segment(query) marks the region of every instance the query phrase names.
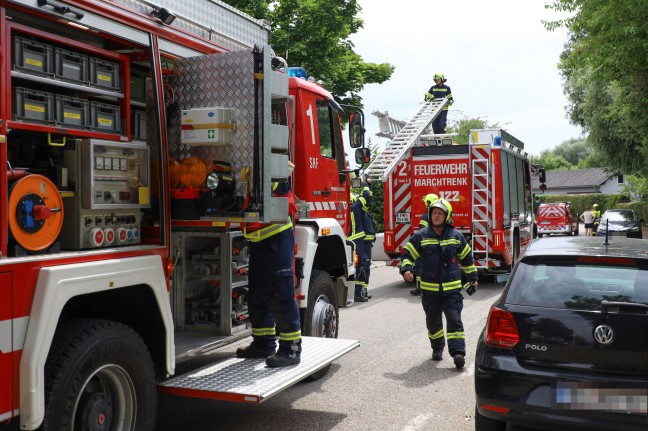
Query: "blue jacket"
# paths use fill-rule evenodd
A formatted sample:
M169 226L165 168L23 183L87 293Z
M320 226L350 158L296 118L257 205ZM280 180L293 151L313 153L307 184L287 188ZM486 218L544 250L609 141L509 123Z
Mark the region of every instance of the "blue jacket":
M442 83L438 85L433 85L428 91L428 93L433 95L434 99L438 99L447 98L449 99L449 103L444 107L444 110L448 110L449 106L453 104L454 100L450 87Z
M435 291L451 292L462 288L460 263L470 281L477 281L478 277L471 249L464 236L451 225L446 223L442 234L438 235L429 227L416 231L412 236L404 248L404 253L401 259L401 273L408 271L413 271L414 263L419 259L419 264L421 268L420 279L420 289L428 291Z

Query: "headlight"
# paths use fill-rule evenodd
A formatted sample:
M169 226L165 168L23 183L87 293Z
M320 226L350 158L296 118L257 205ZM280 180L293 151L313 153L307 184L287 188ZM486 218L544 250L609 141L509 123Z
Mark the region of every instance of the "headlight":
M636 226L630 229L629 230L629 231L634 232L638 232L640 230L638 226Z

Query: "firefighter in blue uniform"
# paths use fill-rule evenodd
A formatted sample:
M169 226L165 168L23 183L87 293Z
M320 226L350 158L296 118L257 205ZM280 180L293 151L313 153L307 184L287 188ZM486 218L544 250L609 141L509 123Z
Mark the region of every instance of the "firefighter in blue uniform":
M293 222L290 216L286 222L254 226L245 226L244 235L250 242L249 277L249 291L247 297L253 340L249 346L237 349L236 356L244 358L266 358L266 365L270 367L280 367L300 363L301 337L300 313L295 297L294 274L294 248L295 242ZM289 182L273 183L273 195L292 198ZM294 201L291 201L290 209L291 217L295 210ZM279 337L279 347L275 353L277 333Z
M355 244L355 250L358 260L356 264L355 283L355 291L353 297L354 302L366 302L370 299L363 295L363 290L366 286L364 279L364 274L362 270L362 258L365 254L365 235L363 222L364 218L362 214L362 201L353 193L351 193L351 226L347 239L351 241Z
M415 263L420 257L421 269L420 284L423 306L426 316L426 324L433 353L432 360L441 361L447 338L448 348L457 368L463 368L465 361L465 337L461 314L463 306L461 271L459 264L463 267L469 281L465 291L473 295L479 283L471 249L464 236L449 223L452 213L452 206L444 199L439 199L429 208L430 226L415 233L404 248L401 264L401 272L406 280L410 281L414 280L413 268ZM445 314L447 325L445 339L442 314Z
M454 101L450 87L444 83L447 81L442 73L436 72L433 78L435 83L428 91L425 95L425 101L430 101L436 99L441 99L445 98L449 99L449 102L439 114L432 123L433 129L435 134L444 134L447 122L447 115L449 107Z
M371 299L372 295L368 293L368 286L371 268L371 259L373 244L376 240L376 226L368 208L372 201L372 193L369 187L371 179L367 178L367 182L363 188L363 195L360 199L363 204L362 208L363 226L365 234L364 241L364 257L361 262L364 275L364 280L365 284L362 290L362 295L368 299Z
M433 193L429 193L423 197L423 201L425 205L426 211L422 215L417 230L429 227L429 217L428 212L431 205L439 199L437 195ZM416 287L409 291L411 295L417 296L421 294L420 288L418 284L418 279L420 276L420 262L416 260L415 264L415 268L416 280L415 278Z

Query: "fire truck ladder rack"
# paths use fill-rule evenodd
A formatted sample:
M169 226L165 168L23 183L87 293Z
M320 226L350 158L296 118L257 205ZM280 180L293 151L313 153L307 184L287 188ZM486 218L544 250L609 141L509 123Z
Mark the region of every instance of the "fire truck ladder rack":
M390 174L410 148L416 143L418 138L427 128L448 103L448 99L436 99L425 103L418 112L398 133L387 146L372 162L364 172L366 176L384 181L388 178Z
M472 171L473 175L472 188L472 206L473 234L471 240L471 245L473 252L483 254L486 265L488 267L489 257L489 235L490 209L488 196L490 192L490 180L489 159L485 158L476 158L472 160Z
M245 403L258 404L325 367L335 360L359 346L359 341L330 338L312 337L302 337L302 352L300 364L286 367L270 368L265 365L265 359L246 359L234 357L189 372L162 382L158 388L159 392L179 396Z

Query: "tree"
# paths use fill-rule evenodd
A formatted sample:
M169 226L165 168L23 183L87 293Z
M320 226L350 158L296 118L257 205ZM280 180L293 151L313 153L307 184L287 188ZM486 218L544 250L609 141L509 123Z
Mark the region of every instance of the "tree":
M541 151L540 157L531 157L531 162L534 164L539 164L548 171L555 170L567 170L572 168L572 164L562 156L554 153L548 150Z
M568 29L570 37L559 63L559 67L564 78L564 90L570 102L569 113L571 122L580 125L588 134L587 142L599 152L605 167L629 173L648 174L648 166L644 161L648 153L648 65L648 43L648 28L645 24L645 18L648 14L648 3L644 0L630 0L607 2L596 0L554 0L547 8L571 14L569 18L544 23L548 31L562 26Z
M272 28L270 43L277 54L284 57L289 64L303 67L310 75L323 82L324 87L330 91L340 103L354 106L363 107L359 92L368 84L385 82L392 76L395 67L388 63L374 63L364 62L361 56L354 51L354 46L348 37L362 29L363 21L356 16L361 9L356 0L279 0L273 1L251 0L229 0L227 3L259 19L268 19Z

